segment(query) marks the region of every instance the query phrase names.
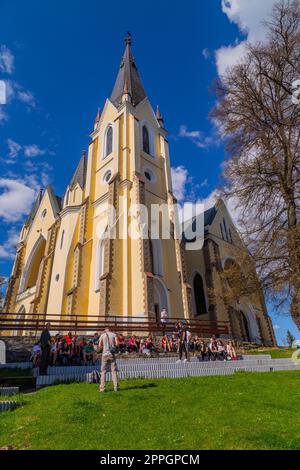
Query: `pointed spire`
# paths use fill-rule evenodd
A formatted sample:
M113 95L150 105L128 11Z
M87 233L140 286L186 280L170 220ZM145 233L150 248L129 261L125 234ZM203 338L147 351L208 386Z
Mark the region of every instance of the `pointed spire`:
M69 187L71 190L76 186L77 182L82 189L83 189L85 185L86 175L87 164L86 159L86 151L84 150L83 149L81 158L73 176L70 182Z
M94 125L94 130L96 129L100 121L101 117L101 112L99 107L98 110L95 120Z
M38 210L43 197L44 191L43 189L40 189L37 195L37 197L34 203L31 211L25 223L25 225L29 225L31 223L35 216Z
M156 117L159 123L163 128L164 125L164 120L161 113L159 106L158 104L157 106L156 113Z
M135 63L131 48L131 35L129 32L125 40L125 51L121 63L119 71L114 87L111 97L111 101L118 107L122 102L122 98L125 93L124 92L126 89L126 94L131 96L132 105L137 106L146 96L145 91Z

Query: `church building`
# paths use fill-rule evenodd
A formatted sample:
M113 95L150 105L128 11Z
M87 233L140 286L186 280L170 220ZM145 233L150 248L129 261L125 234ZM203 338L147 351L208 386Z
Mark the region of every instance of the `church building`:
M230 263L236 262L236 247L242 242L222 199L204 214L204 244L199 250L187 250L185 241L174 237L174 205L176 201L173 193L169 149L164 121L159 108L153 110L143 86L131 48L131 37L126 37L125 49L113 90L102 111L97 113L87 154L83 153L63 197L57 197L50 185L38 194L36 201L21 231L14 264L6 296L5 311L17 314L43 313L51 322L51 315L58 314L70 320L75 315L128 318L159 318L162 309L167 309L170 318L196 319L215 322L228 322L230 336L234 339L271 345L276 344L272 323L266 308L261 290L240 298L238 303L225 301L219 292L228 288L222 274ZM166 239L152 239L148 237L111 237L111 229L109 207L113 207L116 214L115 224L118 234L138 217L132 208L142 204L151 212L152 205L164 205L167 209L162 216L170 221L170 237ZM124 224L124 212L127 219Z

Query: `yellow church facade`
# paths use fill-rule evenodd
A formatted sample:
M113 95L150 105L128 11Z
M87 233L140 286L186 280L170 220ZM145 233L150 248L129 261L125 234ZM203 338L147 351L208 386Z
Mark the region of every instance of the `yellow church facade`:
M126 38L126 47L112 94L106 102L102 112L98 111L87 154L84 153L62 199L57 197L50 186L40 193L32 210L22 229L6 297L5 311L18 315L42 313L50 320L54 314L71 320L73 315L82 315L86 317L159 318L162 309L167 309L169 317L229 323L229 337L271 345L276 343L271 320L267 313L262 293L258 292L240 300L239 305L229 305L218 294L223 279L221 275L228 261L235 259L236 243L242 243L227 210L222 200L204 214L204 244L199 250L186 250L186 243L175 236L176 216L173 209L176 202L172 187L169 147L164 122L159 109L154 112L142 84L132 52L130 38ZM170 237L154 239L150 236L128 237L128 227L138 225L141 229L139 206L144 207L151 213L152 206L165 206L160 216L169 222ZM115 212L113 227L111 223L111 206ZM151 223L148 219L147 233Z

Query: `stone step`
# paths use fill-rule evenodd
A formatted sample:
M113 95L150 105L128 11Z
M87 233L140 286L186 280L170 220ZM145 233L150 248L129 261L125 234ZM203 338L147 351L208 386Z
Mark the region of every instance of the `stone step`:
M0 369L21 369L23 370L28 369L32 369L32 362L11 362L13 363L0 364Z
M294 363L290 362L292 361L279 362L273 361L267 361L263 363L258 363L254 361L219 362L195 362L185 363L184 366L188 369L220 369L232 368L237 369L247 367L264 366L269 367L282 365L283 366L288 366ZM117 362L119 372L123 372L146 370L152 371L157 370L161 370L178 369L182 367L182 363L177 364L176 362L165 362L148 363L146 362L137 364L131 363L121 364ZM48 375L78 375L91 372L100 369L100 364L95 366L61 367L53 367L48 369ZM38 370L34 370L34 376L38 376Z
M19 393L19 387L0 387L0 395L3 396L11 396L15 395Z
M300 371L300 365L296 365L292 363L288 365L263 365L249 366L245 365L242 367L237 368L233 366L224 368L189 368L185 367L173 368L168 368L157 370L148 370L148 369L137 371L120 371L118 374L120 380L144 378L147 379L172 378L195 377L232 375L239 371L252 372L264 372L287 371ZM86 373L84 374L52 375L44 376L37 377L37 388L47 385L62 383L91 381L91 373ZM107 380L111 380L111 373L107 372Z
M17 406L17 402L13 401L0 401L0 412L9 411L15 409Z

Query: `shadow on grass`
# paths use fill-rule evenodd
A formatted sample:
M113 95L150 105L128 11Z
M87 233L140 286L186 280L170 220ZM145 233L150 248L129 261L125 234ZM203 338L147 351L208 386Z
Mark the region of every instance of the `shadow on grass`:
M156 383L137 384L135 385L122 385L125 383L123 382L119 391L120 392L128 391L133 390L146 390L152 388L157 388L158 386L158 384Z

